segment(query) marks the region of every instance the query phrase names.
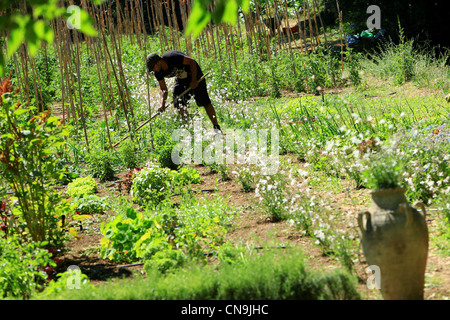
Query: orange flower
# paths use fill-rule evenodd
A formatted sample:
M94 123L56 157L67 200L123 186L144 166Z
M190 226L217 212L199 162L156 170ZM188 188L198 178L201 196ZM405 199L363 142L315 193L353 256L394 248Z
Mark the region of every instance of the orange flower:
M8 77L3 80L0 79L0 106L2 103L2 96L3 94L12 92L13 90L14 89L10 80L11 76L11 73ZM18 89L14 92L16 93L21 89Z

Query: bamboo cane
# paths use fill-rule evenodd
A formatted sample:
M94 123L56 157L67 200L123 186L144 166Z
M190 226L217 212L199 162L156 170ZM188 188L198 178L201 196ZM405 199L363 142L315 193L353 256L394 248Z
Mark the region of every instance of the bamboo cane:
M302 54L304 54L304 49L303 42L304 40L303 31L301 27L300 19L299 15L298 10L295 10L297 20L297 24L299 28L299 32L300 44Z
M111 65L118 89L121 103L123 109L129 131L131 131L131 127L128 116L128 112L126 107L124 95L120 82L114 69L114 66L111 55L108 48L106 41L106 38L102 29L103 42L105 51L106 51L107 56Z
M186 30L187 22L187 1L185 1L181 3L181 7L180 8L182 17L183 29L184 30ZM186 51L187 55L191 56L192 52L192 48L191 37L192 36L189 35L185 36L185 43Z
M69 78L70 70L69 54L68 53L68 40L66 32L62 31L58 24L57 28L60 36L61 42L61 49L62 65L64 72L64 77L66 85L68 90L67 94L69 98L73 122L77 124L78 120L77 120L75 103L73 98L74 96L72 83ZM76 135L78 138L78 126L75 126L76 130Z
M57 22L52 22L53 29L55 34L55 39L54 46L58 56L60 63L62 62L62 51L60 47L59 43L63 43L62 42L60 38L60 34L57 26ZM65 124L66 111L65 108L65 96L66 92L65 91L63 68L62 66L58 69L60 69L61 83L61 87L62 95L61 93L62 103L62 117L63 115L62 123Z
M321 18L321 15L315 0L313 0L314 9L315 8L317 8L317 12L319 17L319 20L321 24L323 32L325 44L327 49L329 48L329 45L327 39L325 27L324 28L323 22Z
M340 29L340 37L341 53L341 57L342 73L344 70L344 61L343 56L344 52L343 51L343 35L342 18L342 11L340 11L339 6L339 2L340 1L336 0L336 3L339 17Z
M111 137L110 134L109 130L108 117L106 112L105 101L103 85L102 77L103 78L101 70L101 65L100 60L97 53L97 49L96 51L94 47L94 53L96 61L97 69L99 80L101 95L103 111L106 127L105 125L105 130L106 130L110 147L112 147Z
M310 37L311 49L313 53L315 49L314 47L314 43L313 38L314 40L313 30L311 20L310 14L308 1L307 0L306 4L308 20L309 30Z
M79 34L77 30L74 30L76 42L76 52L77 62L76 67L78 82L79 102L80 109L82 122L84 133L87 149L88 153L89 151L89 140L87 135L87 131L85 121L85 117L83 109L83 103L81 89L81 79L80 68L79 47L79 40L78 36Z
M318 25L316 17L316 12L314 2L313 0L313 13L314 25L316 32L316 39L319 47L321 44L319 34Z

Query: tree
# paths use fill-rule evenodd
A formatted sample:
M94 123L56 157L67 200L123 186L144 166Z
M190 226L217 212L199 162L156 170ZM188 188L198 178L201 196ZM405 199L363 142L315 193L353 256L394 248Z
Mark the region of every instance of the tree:
M50 24L51 21L61 17L65 17L69 26L79 28L79 31L87 35L95 36L97 33L91 23L90 18L87 12L76 6L71 6L68 8L58 7L58 0L26 0L24 4L11 1L4 1L0 2L0 34L5 35L7 49L6 54L0 49L0 78L4 73L4 67L7 62L21 45L25 44L30 55L35 56L42 44L42 41L52 45L54 38L54 34ZM103 0L90 0L97 4L103 2Z

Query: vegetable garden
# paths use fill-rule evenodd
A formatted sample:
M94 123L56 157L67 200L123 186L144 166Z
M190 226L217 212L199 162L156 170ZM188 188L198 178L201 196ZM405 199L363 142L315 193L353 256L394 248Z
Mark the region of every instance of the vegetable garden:
M187 35L188 17L200 13L190 1L132 1L80 2L82 28L68 28L66 15L51 17L47 26L17 18L18 29L2 36L3 77L0 86L0 165L2 171L0 221L0 296L4 299L198 299L299 300L322 299L383 299L378 289L369 288L370 271L361 250L356 215L369 206L371 190L404 186L408 201L421 201L426 205L429 242L424 299L441 300L450 298L450 183L449 172L450 102L443 97L450 93L450 72L447 65L448 53L437 56L404 35L399 25L399 44L387 41L373 52L357 52L345 47L345 35L349 27L342 19L345 9L337 7L337 23L328 26L323 24L324 1L265 1L250 1L248 10L239 10L235 24L227 24L227 8L222 22L211 21ZM190 101L189 122L182 123L173 107L141 127L157 110L160 90L154 77L145 70L145 58L149 52L162 52L179 49L199 61L205 73L210 96L225 136L214 137L204 110ZM277 150L274 159L252 151L256 140L243 140L243 161L225 161L227 154L239 152L238 134L255 132L271 128L269 139L276 132L279 140L267 140L269 150ZM195 138L186 142L194 150L200 141L201 160L177 164L172 155L182 143L173 139L173 133L181 131ZM11 10L27 15L31 8L19 4L1 8L0 19ZM33 6L36 21L46 21L44 6ZM17 36L29 27L36 31L35 41ZM275 162L277 170L271 175L264 170ZM63 9L74 3L62 1ZM216 161L205 161L209 153Z

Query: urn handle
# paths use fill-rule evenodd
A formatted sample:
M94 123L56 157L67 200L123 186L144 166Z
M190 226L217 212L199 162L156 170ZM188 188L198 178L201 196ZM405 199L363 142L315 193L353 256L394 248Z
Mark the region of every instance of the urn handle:
M413 208L407 203L400 203L397 212L397 214L404 214L406 218L406 226L411 226L413 223L414 218L413 213Z
M358 215L357 219L359 227L362 232L364 232L368 229L367 226L369 223L369 227L370 229L370 225L371 215L369 211L361 211Z
M418 201L414 203L412 207L406 204L402 204L399 206L399 210L403 211L405 213L406 217L406 225L409 226L413 225L414 215L413 209L417 208L415 207L420 207L421 211L419 213L425 220L426 214L425 206L423 202Z
M426 212L425 205L424 203L420 201L416 201L413 205L413 207L420 207L421 211L422 212L420 212L424 219L426 218Z

